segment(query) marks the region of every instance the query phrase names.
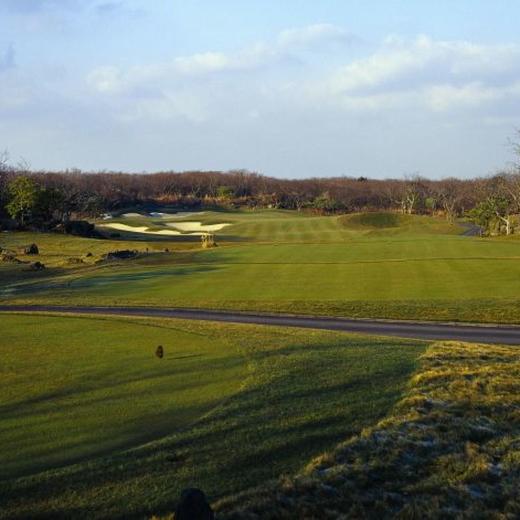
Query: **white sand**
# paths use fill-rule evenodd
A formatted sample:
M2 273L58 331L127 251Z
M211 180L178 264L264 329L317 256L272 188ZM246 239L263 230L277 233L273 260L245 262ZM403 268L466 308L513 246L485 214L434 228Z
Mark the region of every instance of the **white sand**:
M140 233L160 235L181 235L182 233L178 231L166 229L157 231L149 230L149 227L145 226L132 226L120 223L112 223L108 224L103 224L102 226L117 230L131 232L136 233Z
M199 228L187 229L187 227L181 230L164 229L162 230L151 230L146 226L132 226L121 223L109 223L105 224L100 224L100 226L117 230L135 233L140 233L153 235L184 236L199 236L204 235L208 230L204 228L215 228L215 226L220 226L222 227L230 224L219 224L211 226L200 226ZM182 224L195 224L193 223L179 223L175 226ZM199 229L194 231L193 229ZM170 225L174 224L167 224Z
M125 213L120 216L127 218L138 217L143 217L144 215L137 213Z
M207 232L218 231L231 224L225 223L208 225L204 225L200 222L180 222L176 223L168 223L165 225L172 227L184 232Z

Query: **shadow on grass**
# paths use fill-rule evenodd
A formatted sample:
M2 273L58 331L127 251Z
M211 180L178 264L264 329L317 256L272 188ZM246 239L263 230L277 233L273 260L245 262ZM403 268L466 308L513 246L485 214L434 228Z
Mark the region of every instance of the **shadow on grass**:
M10 486L0 485L0 490L9 504L21 503L30 496L29 508L44 504L52 497L55 517L65 517L80 499L87 502L89 508L81 509L78 518L107 516L108 506L112 518L138 518L155 513L172 511L181 488L195 485L202 487L211 499L238 492L277 477L281 474L297 471L311 459L384 416L400 397L405 381L415 366L415 360L422 346L416 343L415 355L412 348L399 349L395 342L372 342L376 347L372 348L360 341L350 339L333 346L317 342L293 345L266 356L261 352L251 352L252 357L263 366L261 373L249 380L248 386L189 427L143 446L121 453L23 479Z
M183 385L175 384L173 391L183 391L200 387L200 380L196 375L212 370L217 371L226 370L242 363L241 358L236 358L235 363L231 363L230 358L216 359L212 358L203 363L198 363L190 368L181 366L177 367L173 366L165 373L158 373L152 369L146 372L140 372L132 377L122 378L114 382L110 382L102 376L95 379L90 379L88 384L83 384L73 388L63 388L58 391L49 392L27 399L0 406L0 415L4 421L33 414L35 410L30 408L37 406L55 406L60 400L73 398L80 399L82 405L90 405L94 404L101 405L114 399L113 391L119 387L136 383L149 382L156 385L159 381L171 379L178 375L188 379ZM77 401L66 403L59 403L60 410L75 409L79 406ZM84 394L102 390L109 393L104 397L90 398ZM175 360L200 357L202 356L194 354L170 359ZM160 386L156 391L168 391ZM107 374L107 378L112 377L112 374ZM150 350L150 357L154 354Z
M55 279L47 279L41 282L13 284L3 291L0 291L0 296L9 297L28 295L33 295L40 292L50 291L86 289L105 286L138 282L155 279L159 282L162 277L172 277L191 276L218 270L220 267L209 265L195 265L193 266L176 266L171 268L157 269L151 269L147 271L140 271L132 272L127 270L130 266L126 266L122 267L123 272L118 272L109 274L103 273L93 275L89 274L79 278ZM119 266L110 266L111 270Z

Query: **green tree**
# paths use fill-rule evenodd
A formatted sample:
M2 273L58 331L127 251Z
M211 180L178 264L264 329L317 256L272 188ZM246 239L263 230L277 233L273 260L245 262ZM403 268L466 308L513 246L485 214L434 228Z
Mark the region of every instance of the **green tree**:
M472 221L483 229L487 231L489 230L491 222L494 216L492 205L490 205L488 200L480 202L468 213L468 215Z
M322 213L333 213L345 209L345 205L339 201L333 198L328 192L324 192L319 196L314 199L312 204L314 208Z
M65 196L60 190L54 188L38 189L37 195L37 199L33 209L33 214L43 221L46 222L50 222L57 218L63 221L64 205Z
M512 224L512 205L511 201L507 196L503 195L497 195L489 199L489 203L494 213L500 224L505 225L505 231L506 235L510 235L513 231ZM500 225L499 230L500 232Z
M217 189L217 197L223 199L232 199L234 195L234 191L232 187L228 186L219 186Z
M492 232L492 228L495 228L498 223L505 225L505 232L507 236L513 232L511 221L511 211L510 201L506 198L502 196L491 196L480 202L469 212L470 218L478 225L485 229L488 233ZM498 226L499 230L500 233L500 226Z
M9 198L9 201L6 208L10 216L15 219L20 221L21 225L25 225L27 219L36 207L38 200L38 194L39 190L38 186L30 177L18 176L9 182L7 189Z

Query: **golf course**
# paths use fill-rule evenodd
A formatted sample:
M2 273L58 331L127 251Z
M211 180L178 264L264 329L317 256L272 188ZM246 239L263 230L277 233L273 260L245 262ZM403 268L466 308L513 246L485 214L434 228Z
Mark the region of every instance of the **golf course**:
M520 5L520 1L459 0L455 2L361 1L0 0L0 520L520 520Z
M216 234L218 247L200 250L200 236L187 233L176 236L148 234L170 229L170 219L141 216L112 218L109 225L123 224L146 232L118 231L118 239L97 240L51 234L7 233L2 234L2 247L9 249L33 242L38 244L45 272L26 274L24 264L0 264L0 303L67 303L107 305L149 305L265 311L375 318L443 320L518 323L520 284L520 242L515 237L483 238L464 235L466 227L434 217L380 213L337 216L314 216L291 211L243 211L197 213L196 222L204 226L229 224ZM132 260L104 262L101 256L110 250L136 249L139 254ZM193 216L174 220L176 225L193 222ZM106 230L106 221L100 221L97 229Z
M292 479L283 492L296 489L304 497L299 478L314 474L309 493L315 493L317 469L324 462L336 468L335 447L368 431L399 412L415 390L410 385L425 372L438 342L280 326L222 323L162 317L88 314L88 306L210 309L317 316L515 324L520 321L520 242L514 236L481 238L467 233L468 225L435 217L382 212L321 216L304 212L273 210L233 210L169 213L159 208L153 213L132 210L94 221L99 239L44 232L5 232L0 235L0 248L12 252L34 242L45 270L29 270L25 261L0 263L1 345L0 390L0 518L169 518L181 490L194 486L203 489L224 518L241 518L240 507L265 508L263 495L278 496L278 479ZM496 353L497 357L505 355L516 371L520 359L514 348ZM201 248L201 235L212 232L218 247ZM85 308L74 316L51 308L58 305ZM7 311L14 306L44 306L39 312ZM130 258L109 258L110 251L132 250ZM492 380L488 392L498 392L499 382ZM154 354L159 344L165 349L163 358ZM472 358L460 369L471 372ZM282 514L276 505L272 518ZM434 382L428 391L440 391ZM362 498L357 490L353 503Z

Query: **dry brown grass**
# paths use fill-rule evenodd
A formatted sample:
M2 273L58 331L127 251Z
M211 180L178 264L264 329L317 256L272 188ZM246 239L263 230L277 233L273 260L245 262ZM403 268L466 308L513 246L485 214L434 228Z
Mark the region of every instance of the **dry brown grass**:
M356 518L383 519L387 518L410 519L438 518L511 519L520 517L520 370L520 350L514 347L488 346L445 342L433 344L422 357L421 367L411 381L408 392L387 418L313 461L298 475L222 500L215 505L219 519L319 519Z

